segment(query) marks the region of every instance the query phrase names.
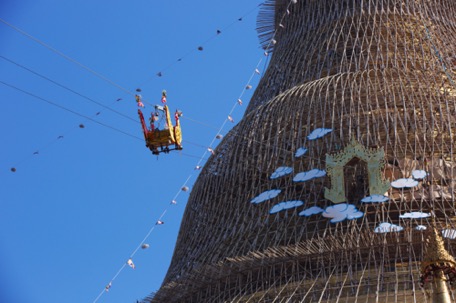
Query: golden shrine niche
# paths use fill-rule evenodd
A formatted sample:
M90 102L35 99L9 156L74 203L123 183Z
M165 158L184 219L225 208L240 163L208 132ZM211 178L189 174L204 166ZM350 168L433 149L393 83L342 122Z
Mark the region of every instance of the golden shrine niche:
M363 161L367 164L369 191L370 195L376 194L383 195L390 187L390 183L387 181L383 181L381 177L381 171L384 166L384 152L383 147L375 149L368 149L366 148L354 139L352 139L349 144L341 151L333 155L326 154L326 168L327 174L330 178L331 182L331 188L325 188L324 197L334 203L341 203L346 201L345 185L344 168L352 159L357 158Z

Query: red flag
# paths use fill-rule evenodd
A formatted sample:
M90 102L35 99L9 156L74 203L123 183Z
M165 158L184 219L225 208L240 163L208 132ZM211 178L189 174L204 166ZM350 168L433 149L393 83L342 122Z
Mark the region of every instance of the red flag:
M161 102L164 104L167 102L167 93L165 89L164 91L163 89L162 94Z

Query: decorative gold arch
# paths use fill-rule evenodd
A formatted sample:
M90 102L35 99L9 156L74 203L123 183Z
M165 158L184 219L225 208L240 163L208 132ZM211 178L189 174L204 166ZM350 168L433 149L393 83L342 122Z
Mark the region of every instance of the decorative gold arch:
M381 177L381 171L384 166L384 152L383 147L375 149L368 149L366 148L354 139L352 139L349 144L341 151L333 155L326 154L326 171L331 180L331 188L325 188L324 197L329 200L335 203L341 203L346 201L344 181L344 166L354 158L359 158L367 163L369 190L369 195L378 194L383 195L390 187L390 183L387 181L383 181Z

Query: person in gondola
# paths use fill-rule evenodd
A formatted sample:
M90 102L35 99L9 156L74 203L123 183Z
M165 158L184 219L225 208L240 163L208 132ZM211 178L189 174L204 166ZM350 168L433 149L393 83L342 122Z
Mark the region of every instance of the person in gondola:
M157 116L159 116L158 112L151 112L151 115L149 119L150 125L150 130L153 131L155 130L155 122L158 121L159 117ZM158 128L157 129L158 131Z

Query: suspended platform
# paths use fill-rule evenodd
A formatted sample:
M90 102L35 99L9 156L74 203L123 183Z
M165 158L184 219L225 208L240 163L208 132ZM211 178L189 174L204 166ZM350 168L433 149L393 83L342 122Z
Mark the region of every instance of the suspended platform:
M175 117L175 124L173 127L171 120L168 107L166 105L159 109L164 112L164 114L166 121L165 128L161 130L154 126L154 124L151 120L150 126L150 130L147 126L142 111L138 108L138 113L141 123L145 139L146 145L152 152L154 155L158 155L163 152L168 153L172 150L182 150L182 134L180 125L179 120L179 115L176 110ZM174 148L170 148L173 144Z

